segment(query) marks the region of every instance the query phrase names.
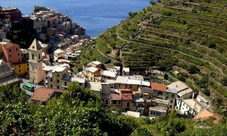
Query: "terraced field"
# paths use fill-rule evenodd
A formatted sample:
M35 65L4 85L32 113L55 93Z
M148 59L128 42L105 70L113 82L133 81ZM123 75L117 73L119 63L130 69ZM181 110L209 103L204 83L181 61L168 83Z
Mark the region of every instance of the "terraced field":
M217 107L225 106L227 103L227 68L226 70L227 62L227 1L223 0L164 0L163 2L152 5L143 9L137 13L130 13L128 18L99 36L94 43L98 49L95 52L99 51L99 59L101 54L107 63L107 64L112 65L115 63L122 63L123 66L139 69L147 69L153 66L157 66L161 70L167 71L172 76L187 83L194 90L207 95ZM176 69L181 73L176 76L172 74ZM111 61L106 61L108 57ZM97 57L92 59L98 59Z

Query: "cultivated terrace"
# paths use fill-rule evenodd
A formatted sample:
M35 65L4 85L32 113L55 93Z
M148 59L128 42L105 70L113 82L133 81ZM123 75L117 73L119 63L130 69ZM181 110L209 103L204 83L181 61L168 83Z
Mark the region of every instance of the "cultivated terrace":
M85 63L89 60L99 60L107 65L119 64L137 71L143 71L154 66L158 68L159 70L169 72L169 81L177 79L186 82L193 90L207 95L216 107L224 109L227 103L227 87L227 73L226 69L227 59L226 51L227 37L227 25L226 27L227 10L226 6L227 2L223 0L164 0L161 2L156 2L150 1L151 5L138 12L133 13L131 12L128 13L129 17L118 25L109 29L104 33L99 35L97 39L85 50L78 62ZM177 70L180 73L176 75L172 73Z

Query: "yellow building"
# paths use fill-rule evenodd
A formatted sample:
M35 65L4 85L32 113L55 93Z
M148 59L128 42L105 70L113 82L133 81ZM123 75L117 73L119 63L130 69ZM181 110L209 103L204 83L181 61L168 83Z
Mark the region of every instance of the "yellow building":
M68 71L69 69L68 67L60 66L47 66L43 67L43 72L44 82L48 88L51 88L63 90L67 90L68 86L70 82L71 77L72 76L68 75Z
M99 78L99 69L94 67L89 67L87 68L86 68L88 80L94 82L101 82L101 75Z
M14 66L14 71L18 76L22 76L29 75L29 64L26 62L21 63L12 65Z

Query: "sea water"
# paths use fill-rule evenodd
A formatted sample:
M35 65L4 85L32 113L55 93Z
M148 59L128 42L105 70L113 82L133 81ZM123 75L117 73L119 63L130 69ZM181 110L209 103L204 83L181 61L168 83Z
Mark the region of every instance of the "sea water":
M106 31L107 29L112 27L118 24L123 20L127 18L129 12L137 12L150 5L150 0L35 0L37 1L25 0L20 1L18 0L0 0L0 6L3 7L15 7L19 8L24 15L31 15L31 13L35 5L39 6L43 6L47 7L51 9L55 9L58 11L67 15L74 20L72 21L75 22L82 26L86 28L86 34L92 37L96 37L100 34Z

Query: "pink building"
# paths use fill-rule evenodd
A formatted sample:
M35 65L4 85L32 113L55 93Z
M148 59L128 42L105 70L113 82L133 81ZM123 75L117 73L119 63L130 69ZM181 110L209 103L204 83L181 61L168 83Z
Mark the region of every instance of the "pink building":
M4 45L3 44L3 48L4 58L6 62L17 63L21 63L22 61L22 51L20 49L19 45L14 43L8 43Z

